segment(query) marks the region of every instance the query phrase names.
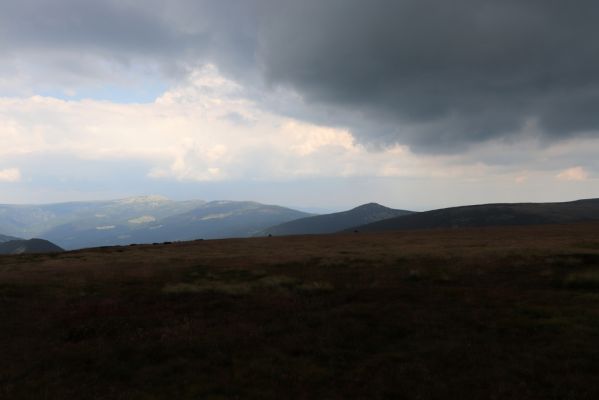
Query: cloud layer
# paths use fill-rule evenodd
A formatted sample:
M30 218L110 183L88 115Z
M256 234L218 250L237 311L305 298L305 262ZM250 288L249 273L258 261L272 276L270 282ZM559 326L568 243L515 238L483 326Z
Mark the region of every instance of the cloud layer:
M330 205L347 192L367 202L377 195L400 199L412 196L413 203L395 203L404 207L504 199L562 199L597 196L599 167L599 41L599 6L590 1L492 0L325 0L25 0L0 2L0 180L9 198L44 201L49 192L56 199L110 197L116 193L139 194L158 186L188 194L190 188L231 185L219 193L227 198L244 189L250 198L268 200L283 196L278 185L286 184L285 193L296 202L311 201L306 193L328 193Z
M193 72L185 82L164 93L153 102L146 104L122 104L93 100L69 101L50 97L34 96L27 98L0 98L0 159L24 157L62 157L101 162L136 160L149 166L144 174L154 179L208 182L248 180L252 181L287 180L309 178L380 177L483 179L492 176L504 176L508 179L514 179L525 171L542 172L555 176L565 168L577 166L559 178L581 176L579 171L598 171L599 161L595 156L599 150L599 140L572 140L541 149L536 141L520 142L518 147L494 142L452 155L417 155L406 146L395 145L373 152L354 138L348 130L313 124L264 110L259 103L247 98L243 87L222 75L214 66L207 66ZM4 178L16 176L13 169L6 169Z
M260 52L266 75L271 81L292 86L310 101L360 113L371 122L355 132L366 140L401 141L422 150L439 151L458 149L471 143L523 134L535 134L551 140L583 135L597 135L599 125L599 50L597 18L599 14L599 4L589 0L574 2L527 0L460 0L448 2L443 0L415 0L387 1L334 0L298 2L271 2L272 12L261 36Z
M194 72L184 83L166 92L150 104L119 104L94 100L68 101L49 97L35 96L27 98L0 98L0 158L61 156L108 162L118 160L138 160L151 165L146 175L155 179L175 179L181 181L268 180L369 176L429 176L442 174L461 174L473 160L453 167L445 165L446 158L416 158L406 147L394 146L373 154L357 142L347 130L312 124L262 110L257 104L244 96L243 88L222 76L214 66L208 66Z
M575 167L569 168L561 172L556 176L558 180L575 181L586 181L588 178L588 174L584 168L579 166Z
M161 76L165 79L178 79L192 72L198 64L212 63L251 93L254 100L277 112L321 124L346 127L363 143L374 145L405 144L422 153L458 153L468 146L491 140L514 140L533 136L549 142L575 137L596 137L599 124L599 42L594 39L599 35L599 4L590 0L573 2L530 0L413 0L385 1L337 0L157 1L25 0L0 4L0 48L2 53L0 89L22 90L25 81L33 88L59 82L65 90L115 80L125 81ZM293 101L275 95L279 87L299 94ZM12 70L16 79L6 78Z

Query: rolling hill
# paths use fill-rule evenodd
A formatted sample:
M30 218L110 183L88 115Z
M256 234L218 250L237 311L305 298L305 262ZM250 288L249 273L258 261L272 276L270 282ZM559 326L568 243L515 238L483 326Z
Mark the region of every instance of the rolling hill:
M516 203L473 205L434 210L384 220L355 227L358 231L384 231L418 229L500 226L529 225L569 223L599 220L599 199L587 199L569 202L551 203Z
M259 235L288 235L311 234L326 234L336 232L356 226L395 217L412 214L411 211L392 209L376 203L368 203L347 211L335 213L307 217L287 222L269 228L259 233Z
M1 243L0 244L0 255L21 254L53 253L63 252L63 249L46 240L40 239L32 239L28 240L13 240Z

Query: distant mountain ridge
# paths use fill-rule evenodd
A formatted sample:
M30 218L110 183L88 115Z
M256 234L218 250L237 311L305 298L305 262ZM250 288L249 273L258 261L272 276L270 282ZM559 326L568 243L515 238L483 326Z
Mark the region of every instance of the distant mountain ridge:
M132 222L132 220L108 225L91 226L72 223L58 226L44 233L44 237L69 249L110 245L123 245L133 243L146 243L170 241L181 241L199 239L215 239L233 237L249 237L271 225L304 217L310 214L283 207L252 202L219 201L205 203L186 212L159 219L141 217Z
M140 196L110 201L77 202L41 205L0 205L0 243L35 237L46 239L62 248L70 250L79 248L144 243L274 235L325 234L343 231L375 231L517 225L564 223L595 220L599 221L599 198L558 203L505 203L461 206L415 213L411 211L393 209L374 203L365 204L348 211L319 215L315 215L284 207L248 201L214 201L208 202L201 200L175 201L159 196Z
M361 231L381 231L421 229L497 226L549 224L568 223L599 220L599 199L585 199L569 202L547 203L502 203L464 206L433 210L384 220L355 227Z
M37 237L45 237L46 232L58 226L71 223L81 227L107 226L125 223L131 220L135 223L144 219L158 219L188 211L206 203L204 200L173 201L161 196L151 195L149 196L140 196L114 200L102 201L74 202L34 205L0 205L0 232L8 235L26 238Z
M46 240L40 239L31 239L29 240L13 240L1 243L0 244L0 254L3 255L49 253L55 253L62 252L65 250Z
M205 238L231 237L229 236L245 237L254 235L268 226L294 220L313 215L308 213L274 205L266 205L255 202L242 202L218 201L208 203L189 212L167 218L163 221L178 229L185 228L198 227L209 228L209 232L206 233Z
M359 225L384 220L390 218L412 214L412 211L394 209L386 207L376 203L368 203L347 211L307 217L287 222L269 228L259 233L262 235L289 235L312 234L324 234L333 233Z
M312 214L277 206L245 201L216 201L208 202L201 200L175 201L159 196L150 195L108 201L63 203L43 205L0 205L0 232L25 238L41 237L67 249L90 247L185 240L251 236L269 226L308 216Z

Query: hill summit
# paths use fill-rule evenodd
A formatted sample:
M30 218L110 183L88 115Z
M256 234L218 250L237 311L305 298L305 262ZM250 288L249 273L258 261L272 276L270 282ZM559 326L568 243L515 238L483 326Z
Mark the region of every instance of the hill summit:
M337 232L342 230L391 218L408 215L414 213L411 211L394 209L386 207L377 203L368 203L359 206L347 211L321 215L308 217L295 220L277 225L263 231L260 235L289 235L312 234L324 234Z

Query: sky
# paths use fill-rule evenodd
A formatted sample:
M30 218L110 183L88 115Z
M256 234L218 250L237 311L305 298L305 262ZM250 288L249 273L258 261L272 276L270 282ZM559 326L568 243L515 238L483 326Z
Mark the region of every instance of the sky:
M0 2L0 203L32 203L108 199L156 193L174 199L251 200L306 209L341 210L372 201L393 207L416 210L489 202L562 201L599 196L599 23L599 2L588 0L368 0L24 0Z

